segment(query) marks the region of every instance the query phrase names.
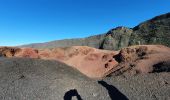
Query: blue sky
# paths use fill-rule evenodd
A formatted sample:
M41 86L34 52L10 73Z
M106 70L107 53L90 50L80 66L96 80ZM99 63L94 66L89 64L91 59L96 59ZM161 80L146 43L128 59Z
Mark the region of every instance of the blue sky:
M133 27L138 24L157 15L163 14L169 12L170 12L170 1L166 0L162 1L163 0L0 0L0 45L2 46L6 45L7 46L11 46L32 43L43 42L68 38L75 38L84 37L97 34L104 33L113 28L117 26L122 26Z

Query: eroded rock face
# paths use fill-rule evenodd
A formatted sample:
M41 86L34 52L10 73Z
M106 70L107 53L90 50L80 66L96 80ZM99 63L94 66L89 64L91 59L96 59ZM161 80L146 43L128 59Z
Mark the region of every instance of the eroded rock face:
M122 49L118 55L117 54L115 59L116 59L120 62L118 67L120 68L118 74L126 72L132 72L133 74L140 73L144 73L161 72L166 71L167 73L170 69L170 48L166 47L167 46L157 45L139 45L137 46L133 46Z
M16 52L14 56L16 57L20 57L31 58L39 58L38 51L38 50L31 48L23 48L18 52Z
M114 29L113 29L108 32L103 40L103 41L100 48L102 49L111 50L118 50L124 47L127 47L129 44L129 40L131 35L133 31L133 30L126 27L118 27Z
M140 46L136 47L132 47L126 48L121 49L120 53L119 54L119 58L121 61L122 62L134 62L135 60L142 59L142 57L148 54L148 48L145 46Z
M10 47L0 47L0 57L13 57L16 53L20 51L22 49Z

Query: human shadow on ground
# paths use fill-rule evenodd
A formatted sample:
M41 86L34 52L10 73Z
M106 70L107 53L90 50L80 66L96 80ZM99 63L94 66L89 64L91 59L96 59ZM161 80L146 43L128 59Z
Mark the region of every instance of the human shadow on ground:
M79 94L78 93L76 89L72 89L74 90L71 90L65 93L64 98L64 100L72 100L72 97L76 96L77 98L77 100L83 100Z
M100 84L107 89L108 92L111 99L112 100L130 100L116 88L113 86L108 84L104 81L98 81L99 85Z

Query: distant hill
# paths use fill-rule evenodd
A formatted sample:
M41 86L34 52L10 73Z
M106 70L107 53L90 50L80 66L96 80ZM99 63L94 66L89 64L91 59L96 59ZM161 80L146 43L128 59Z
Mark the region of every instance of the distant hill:
M170 13L166 13L166 14L161 15L153 18L144 22L133 28L121 27L119 27L112 29L106 33L98 35L87 37L88 38L72 39L60 40L43 43L32 44L20 46L23 47L29 47L41 49L48 48L60 47L77 46L88 46L102 49L115 50L132 45L141 44L162 44L170 47Z
M105 36L105 34L101 34L99 35L91 36L86 38L70 39L59 40L43 43L39 43L24 45L20 47L29 47L41 49L48 48L63 47L78 46L88 46L92 47L99 48L100 44L100 43L103 39Z

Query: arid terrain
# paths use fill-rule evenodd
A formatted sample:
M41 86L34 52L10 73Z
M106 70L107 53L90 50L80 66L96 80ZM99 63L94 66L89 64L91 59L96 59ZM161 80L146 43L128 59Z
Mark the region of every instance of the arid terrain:
M170 74L166 72L158 73L143 74L133 75L135 76L127 75L122 75L116 76L112 75L103 79L108 84L103 86L98 83L98 80L90 79L85 76L76 70L64 64L60 63L56 61L52 61L36 59L20 58L0 58L0 79L1 77L0 84L0 99L3 100L70 100L63 97L68 98L76 95L76 91L67 96L68 91L76 89L79 94L83 100L115 100L110 98L114 98L117 100L124 98L120 100L127 100L126 97L130 100L170 100L170 79L169 81Z
M167 72L170 70L169 66L170 58L170 48L165 46L159 45L135 45L137 46L133 46L121 49L122 50L117 51L101 50L85 46L78 46L63 48L58 48L41 50L29 48L1 47L0 49L0 53L2 57L6 57L10 58L12 57L27 58L31 58L49 60L55 60L66 64L69 66L71 66L90 78L102 78L110 74L111 73L121 74L127 72L134 74L142 73L163 72Z
M142 23L134 28L120 27L111 30L105 34L98 35L82 39L62 40L38 44L34 44L12 47L8 47L6 46L0 47L0 100L76 100L76 98L79 100L170 100L170 44L169 40L170 32L170 13L161 15Z
M170 99L169 77L170 65L170 48L160 45L138 45L125 48L118 51L101 50L89 47L83 46L79 46L63 48L58 48L42 50L27 48L3 47L0 48L1 60L0 66L1 75L0 73L1 81L0 80L1 88L1 99L11 99L28 100L26 99L55 100L53 99L61 100L63 99L68 100L73 96L77 96L84 100L114 100L114 98L125 100L129 99L131 100L140 99L153 100L157 99L162 100L166 100Z

